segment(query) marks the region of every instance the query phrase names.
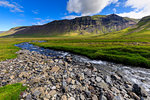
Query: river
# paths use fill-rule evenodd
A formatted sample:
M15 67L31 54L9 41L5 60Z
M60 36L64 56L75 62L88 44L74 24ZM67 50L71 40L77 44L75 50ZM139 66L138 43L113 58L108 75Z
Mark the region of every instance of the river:
M92 60L88 58L83 56L77 55L67 52L51 50L52 49L46 49L41 47L35 46L32 44L26 42L24 43L14 45L17 46L17 47L31 51L35 51L39 53L44 55L58 58L63 57L70 56L72 57L74 62L81 63L81 64L84 63L90 63L92 64L101 70L106 74L118 73L122 74L124 78L133 83L139 84L138 85L143 87L149 94L150 96L150 69L140 68L128 66L125 66L121 64L117 64L110 62L103 61L99 60Z

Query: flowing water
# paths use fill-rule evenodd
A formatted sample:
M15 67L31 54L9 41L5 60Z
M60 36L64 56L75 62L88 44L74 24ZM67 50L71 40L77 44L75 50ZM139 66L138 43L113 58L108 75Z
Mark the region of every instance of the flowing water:
M98 60L92 60L86 57L81 56L73 54L67 52L51 50L52 49L47 49L32 45L33 44L27 43L20 43L22 44L18 44L14 45L17 46L17 47L31 51L35 51L39 53L44 55L58 58L63 57L70 56L74 59L72 60L79 63L90 63L97 66L99 69L106 73L112 74L113 73L118 72L122 74L124 78L133 83L135 83L144 88L145 88L145 89L150 95L150 69L141 68L137 68L128 66L120 65L122 64L117 64L109 62Z

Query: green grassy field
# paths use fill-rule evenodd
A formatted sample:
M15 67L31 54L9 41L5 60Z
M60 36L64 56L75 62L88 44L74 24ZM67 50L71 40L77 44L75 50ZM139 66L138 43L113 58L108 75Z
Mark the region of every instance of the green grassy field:
M0 61L8 59L15 58L16 56L15 52L16 52L20 49L14 46L17 42L18 43L22 41L18 41L14 39L0 39Z
M0 38L0 61L4 61L3 60L15 58L17 55L16 56L15 52L19 51L19 48L14 46L15 44L20 43L26 41L28 41L28 38L27 40L21 39L6 38Z
M22 86L22 84L18 83L11 85L7 85L3 87L0 87L0 100L19 100L20 93L25 90L26 90L27 87Z

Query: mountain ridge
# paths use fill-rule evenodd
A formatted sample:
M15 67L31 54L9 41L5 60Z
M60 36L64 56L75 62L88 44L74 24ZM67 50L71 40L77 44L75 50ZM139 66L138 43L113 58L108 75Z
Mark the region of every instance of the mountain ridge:
M43 25L27 26L13 28L6 32L3 33L6 34L10 36L45 36L62 35L64 34L74 32L79 34L77 35L84 35L85 33L94 34L103 34L107 33L121 30L133 25L134 25L137 23L136 21L129 18L122 17L115 14L110 14L112 15L100 15L90 16L78 17L74 19L68 20L69 19L60 20L56 20L49 23Z

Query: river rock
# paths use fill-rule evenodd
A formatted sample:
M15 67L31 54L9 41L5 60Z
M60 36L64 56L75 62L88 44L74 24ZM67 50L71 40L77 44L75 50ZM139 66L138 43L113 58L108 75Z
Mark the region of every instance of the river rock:
M112 92L116 93L120 93L120 92L117 88L113 87L111 88Z
M133 92L129 92L129 95L136 100L140 100L140 97L138 96Z
M64 95L60 98L63 100L67 100L67 96L65 95Z
M82 100L86 100L84 95L80 94L80 99Z
M57 66L53 67L52 68L50 72L52 73L57 72L58 72L60 68Z
M96 81L99 82L103 79L99 77L96 77Z
M84 70L86 75L90 77L91 77L92 73L90 69L87 68Z
M14 79L15 77L13 74L11 77L10 75L10 79Z
M51 87L52 90L55 90L56 88L56 86Z
M98 100L98 97L95 95L93 95L92 98L92 100Z
M111 84L112 82L110 76L105 76L105 82Z
M33 95L36 97L40 97L38 96L42 93L38 90L34 90L36 91L33 91Z
M124 100L122 96L120 95L118 96L116 96L112 99L115 100Z
M68 78L67 81L67 83L71 83L72 79L70 78Z
M141 86L140 88L137 84L134 84L133 87L132 91L137 94L137 95L142 96L141 90Z
M71 97L67 100L75 100L75 98L73 97Z
M50 96L52 96L53 97L57 92L54 90L52 90L49 92Z
M111 75L111 78L115 80L121 80L121 79L118 75L114 74L116 75Z
M31 100L32 99L31 94L29 94L27 95L25 100Z
M99 98L101 99L98 100L107 100L107 98L103 95L102 94Z
M99 87L105 89L103 90L108 90L108 86L107 83L103 82L99 82L101 83L97 83Z

